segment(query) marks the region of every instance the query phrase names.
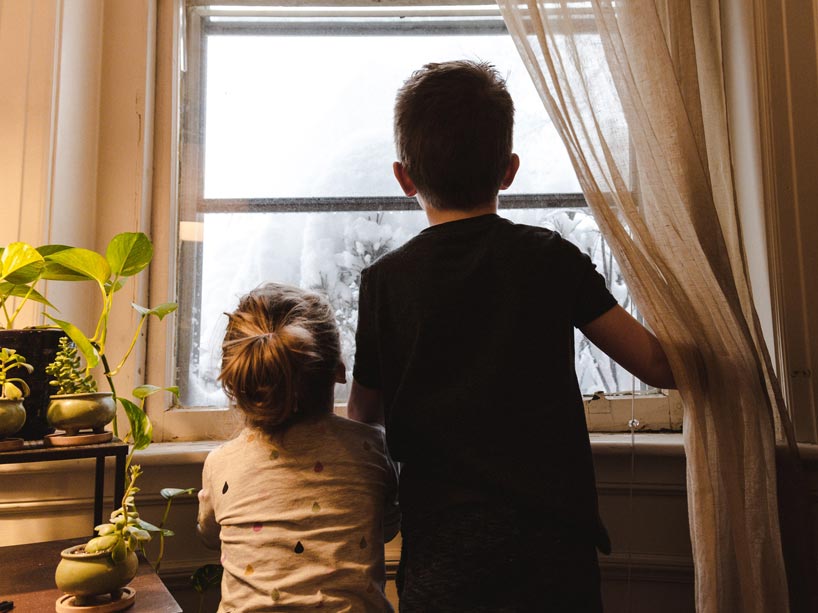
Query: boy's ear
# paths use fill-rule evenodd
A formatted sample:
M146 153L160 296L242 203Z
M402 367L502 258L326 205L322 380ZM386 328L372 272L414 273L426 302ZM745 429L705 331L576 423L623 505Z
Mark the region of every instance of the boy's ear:
M336 368L335 377L335 383L345 384L347 382L346 377L346 367L343 361L339 361L339 362Z
M397 180L406 196L411 197L417 195L417 190L413 182L406 171L404 165L397 161L393 163L393 172L396 179Z
M516 153L512 153L510 157L509 164L506 170L506 173L500 186L500 190L505 190L512 184L520 165L520 161L519 157Z

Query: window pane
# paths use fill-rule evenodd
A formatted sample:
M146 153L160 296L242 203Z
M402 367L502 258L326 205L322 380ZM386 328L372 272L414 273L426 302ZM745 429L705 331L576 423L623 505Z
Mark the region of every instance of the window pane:
M461 33L436 36L417 23L409 32L389 31L389 20L379 20L371 35L358 24L354 33L340 35L336 23L326 32L303 30L304 20L275 20L275 28L249 27L258 21L203 18L201 55L185 76L193 99L186 101L183 132L191 144L182 163L202 170L181 185L180 304L177 363L183 406L223 406L226 401L216 381L226 317L243 294L267 280L325 291L335 307L347 366L352 369L360 271L380 255L399 246L427 225L414 200L403 197L393 177L392 109L396 91L410 72L429 62L464 58L491 61L506 78L516 107L515 150L523 161L513 187L503 194L516 195L515 206L542 206L542 195L579 192L579 186L563 146L548 117L513 44L496 19L483 28L464 20ZM590 255L622 306L629 307L629 296L617 267L587 208L515 208L500 212L514 221L555 228ZM632 378L576 332L579 381L583 392L631 390ZM370 206L404 210L320 212L320 198L368 198ZM348 389L340 385L335 399L345 401ZM265 200L264 212L254 212L257 200ZM300 207L303 212L279 212Z
M267 36L210 35L207 41L204 198L262 198L362 196L402 196L390 168L395 156L392 135L392 110L396 91L412 71L429 62L464 58L491 61L505 77L516 106L515 149L522 159L521 171L508 193L562 193L579 191L579 186L562 143L556 134L509 35L490 34L453 36Z
M219 372L220 346L226 323L225 312L233 311L240 295L266 281L275 281L325 292L335 309L342 340L344 359L349 371L353 364L358 292L361 270L381 255L399 246L426 227L426 217L419 211L359 213L293 213L207 214L204 223L201 291L203 298L198 338L195 344L182 400L188 406L220 405L226 402L216 381ZM577 245L591 257L618 301L626 308L630 308L630 300L620 272L592 217L585 209L515 209L500 212L513 221L555 229ZM632 389L632 377L576 331L577 366L583 393L624 391ZM345 401L349 386L339 386L335 394L338 401Z

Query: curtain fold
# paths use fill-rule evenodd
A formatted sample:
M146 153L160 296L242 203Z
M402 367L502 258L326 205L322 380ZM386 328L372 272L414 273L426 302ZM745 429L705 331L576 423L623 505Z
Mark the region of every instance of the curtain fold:
M612 0L525 2L498 0L503 17L547 110L567 148L590 208L615 254L639 309L666 349L685 405L684 440L687 463L688 502L695 571L697 612L787 612L789 602L778 515L774 415L778 416L793 453L793 434L752 301L736 204L723 69L719 2L710 0Z

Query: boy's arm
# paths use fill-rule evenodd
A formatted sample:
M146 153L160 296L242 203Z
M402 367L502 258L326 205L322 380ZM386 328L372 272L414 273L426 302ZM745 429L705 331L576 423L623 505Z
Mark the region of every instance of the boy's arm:
M349 419L366 423L375 423L383 425L385 422L382 395L381 390L365 387L353 379L352 385L348 402L348 415Z
M665 389L676 389L676 384L665 353L655 336L621 307L617 305L595 319L580 328L587 338L632 374L649 385Z

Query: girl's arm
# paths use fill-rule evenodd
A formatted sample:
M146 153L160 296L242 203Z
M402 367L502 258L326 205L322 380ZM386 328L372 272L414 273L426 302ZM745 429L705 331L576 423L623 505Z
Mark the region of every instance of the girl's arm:
M218 550L221 546L220 535L220 528L215 516L215 511L209 493L209 467L206 459L203 470L202 483L202 487L198 493L199 507L197 521L197 533L202 542L209 548Z

